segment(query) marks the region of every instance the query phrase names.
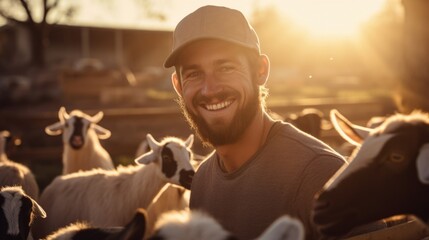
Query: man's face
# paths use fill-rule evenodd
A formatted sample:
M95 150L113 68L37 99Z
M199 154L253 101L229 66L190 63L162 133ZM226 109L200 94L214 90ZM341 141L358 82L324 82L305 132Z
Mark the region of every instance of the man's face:
M181 95L180 102L183 111L189 122L203 142L216 146L228 144L236 142L249 125L260 108L259 93L259 89L255 79L255 69L251 69L249 62L244 53L232 45L224 42L212 40L204 40L196 42L185 48L179 58L179 66L177 74L179 74L181 79L179 93Z

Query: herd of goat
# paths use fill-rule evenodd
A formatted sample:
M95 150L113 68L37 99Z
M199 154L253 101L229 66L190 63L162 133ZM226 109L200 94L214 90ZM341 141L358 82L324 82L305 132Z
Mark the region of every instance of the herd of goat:
M63 145L63 174L57 176L41 193L32 171L24 165L8 159L5 148L10 134L7 130L0 132L0 239L35 239L56 240L79 239L137 240L146 239L199 239L214 240L237 239L206 213L189 210L188 205L192 178L199 164L191 149L194 139L192 134L185 140L175 137L167 137L158 141L148 134L137 152L134 165L115 167L108 152L102 146L98 140L109 138L112 133L98 124L103 117L102 111L91 117L78 109L68 113L63 106L58 113L59 121L44 128L48 135L62 135ZM345 165L332 177L315 197L312 220L323 234L334 238L344 236L354 228L371 222L402 214L415 216L424 222L429 221L429 116L425 113L397 114L387 117L371 127L354 125L336 110L330 112L331 124L344 139L356 148L348 159L349 164ZM297 240L305 239L303 226L298 219L285 215L271 224L257 239L262 240L274 240L278 239ZM313 125L308 130L301 124L302 118L292 117L285 120L319 139L322 116L318 111L306 111L304 118L308 118Z

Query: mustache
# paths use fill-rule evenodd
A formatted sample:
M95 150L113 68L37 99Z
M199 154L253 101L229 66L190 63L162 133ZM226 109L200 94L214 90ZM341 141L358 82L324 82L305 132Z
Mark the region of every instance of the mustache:
M196 105L200 103L207 103L211 101L213 99L217 99L218 101L222 101L232 96L238 96L238 94L236 91L230 90L223 90L221 91L216 93L209 96L199 93L194 97L193 102Z

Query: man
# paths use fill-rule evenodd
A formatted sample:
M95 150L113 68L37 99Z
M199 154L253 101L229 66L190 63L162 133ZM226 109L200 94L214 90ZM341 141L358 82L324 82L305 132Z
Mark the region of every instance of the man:
M317 238L317 232L310 219L313 197L330 177L345 163L342 157L324 143L306 134L287 123L273 120L265 110L265 99L267 92L265 85L268 78L270 65L268 57L260 52L258 36L241 12L229 8L213 6L205 6L186 16L177 26L174 32L173 49L163 66L176 68L172 76L173 85L179 96L179 103L189 123L203 142L212 146L215 150L199 168L193 180L190 204L191 209L201 209L212 215L228 230L232 232L240 239L252 239L256 237L281 215L288 214L301 220L305 226L307 239Z

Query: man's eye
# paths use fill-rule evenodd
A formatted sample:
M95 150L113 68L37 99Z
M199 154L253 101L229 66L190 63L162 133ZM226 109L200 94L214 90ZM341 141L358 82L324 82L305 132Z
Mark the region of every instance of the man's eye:
M230 72L234 70L234 67L232 66L222 66L220 69L221 72Z
M201 75L200 74L200 73L196 71L192 71L194 72L190 72L185 74L185 79L191 79L196 78Z

